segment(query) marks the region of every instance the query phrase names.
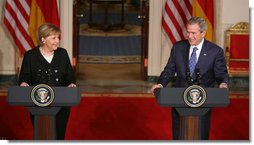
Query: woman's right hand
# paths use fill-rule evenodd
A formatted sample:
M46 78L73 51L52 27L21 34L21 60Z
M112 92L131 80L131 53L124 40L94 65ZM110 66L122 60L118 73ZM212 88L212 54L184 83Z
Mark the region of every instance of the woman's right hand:
M30 85L25 82L23 82L19 85L22 86L24 86L25 87Z
M150 90L153 95L155 95L154 92L156 89L164 87L160 84L156 84L152 86Z

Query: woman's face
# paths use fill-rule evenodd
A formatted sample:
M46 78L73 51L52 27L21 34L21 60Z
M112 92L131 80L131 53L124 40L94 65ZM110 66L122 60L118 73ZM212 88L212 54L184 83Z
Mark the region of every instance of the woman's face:
M54 33L56 34L52 34L45 38L44 45L45 48L46 46L48 50L52 50L52 51L56 50L59 46L60 40L60 33Z

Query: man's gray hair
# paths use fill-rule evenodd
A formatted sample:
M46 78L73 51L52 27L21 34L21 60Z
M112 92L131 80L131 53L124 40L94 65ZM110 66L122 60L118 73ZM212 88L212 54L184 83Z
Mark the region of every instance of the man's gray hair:
M207 25L206 21L204 21L206 20L200 17L193 17L189 19L187 23L188 24L190 25L197 24L200 26L200 32L206 31L208 26Z

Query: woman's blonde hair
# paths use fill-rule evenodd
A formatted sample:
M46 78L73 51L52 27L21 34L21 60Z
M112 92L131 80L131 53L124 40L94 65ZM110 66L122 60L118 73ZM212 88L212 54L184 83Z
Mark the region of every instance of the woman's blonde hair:
M38 32L37 40L39 45L41 46L43 45L45 40L44 39L51 35L57 34L61 34L61 30L56 26L53 24L49 23L45 23L43 24L39 27Z

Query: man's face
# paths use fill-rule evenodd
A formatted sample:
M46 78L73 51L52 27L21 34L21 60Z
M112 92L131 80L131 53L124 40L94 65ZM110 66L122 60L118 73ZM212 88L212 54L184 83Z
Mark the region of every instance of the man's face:
M191 25L187 24L187 31L186 36L191 46L192 45L199 45L197 44L201 43L202 39L205 37L206 31L200 32L200 28L198 24L195 24Z

